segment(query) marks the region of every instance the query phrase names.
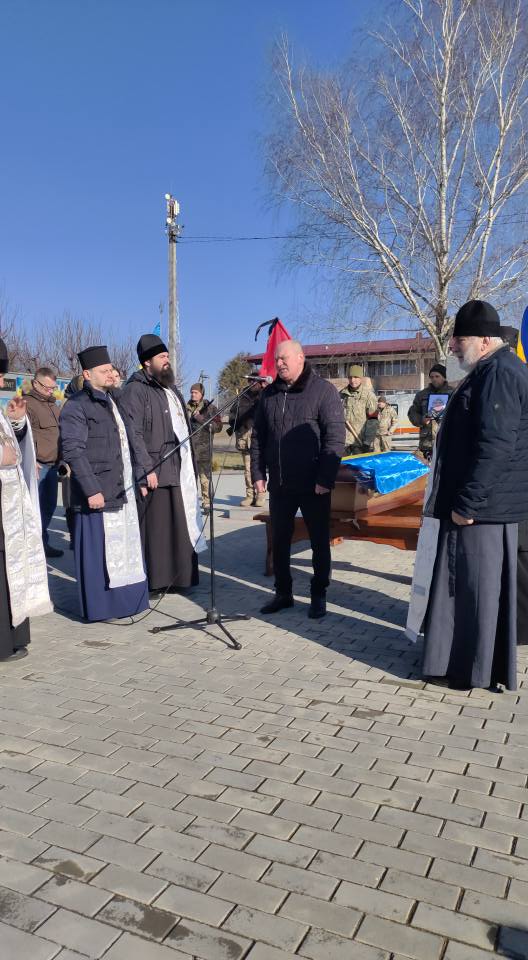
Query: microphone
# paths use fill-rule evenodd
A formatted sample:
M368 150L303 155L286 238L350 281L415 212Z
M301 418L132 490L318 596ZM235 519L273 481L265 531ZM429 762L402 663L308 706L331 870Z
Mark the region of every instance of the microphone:
M273 377L269 376L244 375L243 379L246 379L251 381L269 384L273 383Z

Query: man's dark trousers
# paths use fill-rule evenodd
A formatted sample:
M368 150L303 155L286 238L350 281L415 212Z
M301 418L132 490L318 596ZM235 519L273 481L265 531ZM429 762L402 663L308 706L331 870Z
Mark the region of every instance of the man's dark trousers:
M48 528L56 508L58 496L58 479L57 468L55 464L39 464L38 485L42 530L43 544L47 547L49 540Z
M330 543L330 494L302 493L280 488L270 491L270 509L272 533L272 545L276 595L289 596L292 592L292 580L290 568L290 552L296 512L300 509L308 531L311 543L314 574L311 583L311 595L323 597L330 581L331 560Z

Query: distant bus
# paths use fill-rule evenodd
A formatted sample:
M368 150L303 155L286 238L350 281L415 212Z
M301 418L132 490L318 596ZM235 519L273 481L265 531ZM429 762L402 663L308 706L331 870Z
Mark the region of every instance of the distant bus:
M9 372L4 375L4 385L0 390L0 407L5 408L12 397L16 395L20 396L27 392L31 387L32 373L13 373ZM60 404L64 398L64 392L69 383L71 378L67 378L57 377L57 388L54 395Z
M394 440L398 446L404 446L409 449L414 449L418 446L419 434L419 428L412 425L408 417L408 412L414 400L415 392L411 393L402 391L398 391L385 394L388 403L395 411L398 417L398 421L394 435Z

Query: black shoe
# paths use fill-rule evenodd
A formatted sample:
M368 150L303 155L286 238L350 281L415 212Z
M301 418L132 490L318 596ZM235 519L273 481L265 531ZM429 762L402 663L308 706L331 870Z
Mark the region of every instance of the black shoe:
M58 558L63 556L64 551L53 547L49 545L45 545L44 548L45 556L48 558Z
M11 662L20 660L24 658L28 655L27 647L22 647L15 650L9 657L1 658L0 662Z
M275 595L275 597L261 608L260 612L264 614L269 614L279 612L280 610L293 607L294 603L293 596L291 595L284 596L279 595Z
M326 614L326 600L324 596L316 595L312 595L308 615L309 618L314 619L322 619Z

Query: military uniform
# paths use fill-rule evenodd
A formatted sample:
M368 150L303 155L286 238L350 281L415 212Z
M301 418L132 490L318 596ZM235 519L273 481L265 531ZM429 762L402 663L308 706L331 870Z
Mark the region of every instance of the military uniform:
M440 425L440 419L430 419L430 396L435 395L446 395L450 396L453 392L453 388L445 381L440 388L436 388L431 385L417 393L408 412L408 418L411 423L420 429L419 438L419 449L427 459L431 458L437 433ZM423 424L426 419L431 421L427 424Z
M373 452L377 453L390 451L392 447L392 431L398 419L394 408L388 404L382 410L378 409L378 415L377 420L368 421L377 424L377 429L373 444Z
M190 419L192 432L197 431L192 437L191 441L200 484L203 510L208 510L210 506L209 493L209 482L211 471L210 433L219 432L222 428L222 423L216 407L209 401L202 399L198 404L191 400L187 404L187 411ZM201 425L213 417L215 418L208 428L199 429Z
M373 390L363 382L356 391L349 385L339 392L343 403L346 428L346 440L345 455L350 455L368 452L371 448L374 439L371 430L368 417L377 411L377 398Z

